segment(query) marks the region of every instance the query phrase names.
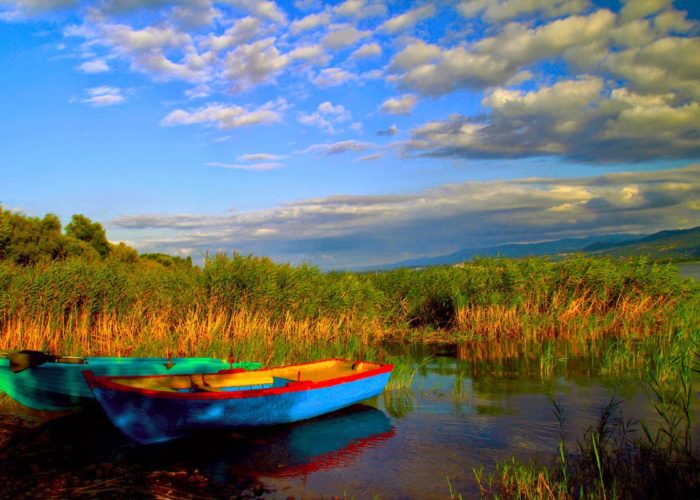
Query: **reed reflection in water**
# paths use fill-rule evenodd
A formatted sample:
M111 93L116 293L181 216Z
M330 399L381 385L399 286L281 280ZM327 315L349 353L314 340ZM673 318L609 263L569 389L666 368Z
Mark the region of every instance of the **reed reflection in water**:
M134 446L109 425L98 411L53 418L21 409L6 400L0 407L0 414L18 415L35 421L3 435L0 446L0 475L13 478L7 494L26 491L28 483L54 484L57 492L69 497L89 479L91 489L81 491L99 495L101 487L124 488L130 494L163 495L159 481L170 477L169 488L200 495L220 496L246 493L284 498L288 496L309 497L345 496L360 498L443 498L449 495L447 476L454 491L466 496L477 493L472 470L480 465L492 471L496 463L512 456L548 462L556 452L561 428L553 412L553 399L564 409L566 441L573 446L613 397L624 399L623 416L653 421L652 396L634 368L627 377L601 373L601 361L590 356L593 352L605 353L610 347L551 345L537 354L518 352L502 357L473 346L442 348L426 354L425 350L397 352L411 385L398 384L378 397L340 412L293 425L234 432L218 432L154 446ZM121 473L94 478L94 464L111 463Z

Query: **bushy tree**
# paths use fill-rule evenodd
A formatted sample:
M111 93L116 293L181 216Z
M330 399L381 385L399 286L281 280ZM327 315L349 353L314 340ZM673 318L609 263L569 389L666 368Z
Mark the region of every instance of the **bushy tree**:
M0 259L6 259L24 265L30 265L45 260L53 260L64 257L66 252L66 244L65 237L61 232L61 224L59 218L53 214L48 214L42 219L35 217L28 217L0 208Z
M140 259L136 250L122 243L113 246L107 240L105 231L101 224L94 222L82 215L74 215L64 234L59 216L50 213L41 218L28 216L3 209L0 205L0 260L4 260L25 266L30 266L42 262L50 262L75 257L87 260L95 260L106 257L114 251L113 260L126 263L135 263Z
M93 222L87 217L81 214L74 214L71 221L65 228L67 235L88 243L104 258L110 253L110 245L107 239L105 230L101 224L97 222Z

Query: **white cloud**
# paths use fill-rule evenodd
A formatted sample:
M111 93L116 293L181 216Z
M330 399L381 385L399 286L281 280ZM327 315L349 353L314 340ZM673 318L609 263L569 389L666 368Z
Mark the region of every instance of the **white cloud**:
M278 169L284 167L284 164L277 162L264 162L258 163L238 164L234 164L219 162L210 162L206 164L208 166L227 169L237 170L258 171L266 171Z
M353 74L343 69L335 67L332 67L321 70L318 74L312 81L312 82L319 87L329 87L338 86L343 84L356 78Z
M587 0L462 0L457 6L458 13L467 18L471 18L480 15L491 22L499 22L517 18L524 15L536 15L540 17L556 17L584 12L591 2Z
M385 152L378 152L380 153L376 153L364 156L357 158L357 161L367 162L371 161L375 161L381 159L385 156Z
M375 147L375 144L353 140L346 140L333 143L328 143L312 145L299 152L303 154L312 154L331 155L340 154L348 152L360 152Z
M255 15L269 20L274 22L283 24L287 21L285 12L273 1L269 0L225 0L229 3Z
M462 88L482 88L506 83L521 73L521 66L560 55L573 47L596 43L615 25L616 16L608 10L599 10L587 16L572 16L533 28L523 23L510 23L494 36L482 39L469 46L459 46L449 49L444 49L421 42L410 44L392 60L389 69L396 74L394 78L402 87L415 90L425 95L440 95Z
M266 153L255 153L251 154L245 154L238 156L238 161L251 162L269 162L278 161L285 158L284 156Z
M606 69L612 73L625 79L629 86L642 91L655 93L662 92L673 92L685 97L700 101L700 59L695 56L700 50L700 38L664 37L644 47L635 47L611 53L605 58L603 63Z
M267 38L250 44L240 45L226 55L223 75L232 85L234 90L244 90L257 84L268 83L288 65L290 60L289 56L282 54L275 46L275 38Z
M44 13L66 9L76 6L79 3L78 0L5 0L0 3L0 20L11 21L19 21L32 16L40 15Z
M121 89L109 86L101 86L92 88L86 90L88 97L81 101L96 107L104 107L119 104L125 101L125 97L122 95L122 91Z
M195 99L208 97L211 93L211 87L205 84L201 84L185 91L185 96L191 99Z
M428 44L420 40L416 40L406 45L404 49L395 56L392 60L389 67L391 70L400 71L408 70L422 65L431 61L437 60L442 54L441 48L435 45Z
M350 59L359 59L373 57L382 56L382 51L381 46L375 42L367 43L363 45L357 49L350 55Z
M295 35L307 31L315 29L322 26L328 25L330 22L330 13L327 11L318 13L310 14L303 18L292 22L290 28L290 32Z
M250 42L250 41L261 33L262 23L260 19L252 17L246 17L235 21L233 25L229 28L220 36L211 35L206 39L204 43L209 46L215 51L219 51Z
M305 61L308 63L313 63L319 65L326 65L330 58L323 48L319 45L301 45L296 47L290 52L288 54L291 59L296 60Z
M435 6L433 4L429 3L422 6L415 8L391 18L380 25L379 30L392 34L412 28L421 21L433 17L436 12Z
M349 121L352 119L351 113L341 105L334 105L329 101L325 101L318 106L317 110L313 113L301 113L298 118L298 122L308 126L313 126L317 127L326 133L333 134L337 132L335 127L341 123Z
M254 125L275 123L281 121L281 111L287 105L284 100L269 102L259 108L251 110L240 106L219 104L210 104L192 111L177 109L166 116L161 122L161 126L189 125L198 124L212 125L220 129L228 129Z
M478 118L455 115L446 120L430 122L413 130L411 140L406 144L407 151L438 156L461 157L519 157L537 155L556 155L579 160L594 161L636 161L662 157L672 158L697 157L700 153L700 106L696 103L675 104L673 94L639 94L624 88L612 89L607 97L602 78L587 77L577 80L561 81L551 86L528 92L496 88L483 100L483 104L491 108L491 113Z
M405 94L398 97L390 98L386 100L381 104L380 109L382 112L395 115L407 115L411 113L417 102L417 97L413 94Z
M573 178L538 178L452 184L401 195L337 196L302 200L265 210L214 215L143 215L123 216L109 223L116 227L143 232L143 238L133 237L140 247L160 252L186 247L201 250L220 248L270 256L281 261L308 262L332 267L359 266L396 261L404 251L419 256L451 253L461 248L540 241L622 232L643 233L665 229L696 226L700 210L700 164L677 169L633 172ZM152 240L153 228L170 232L168 237ZM321 258L325 255L333 256L329 264Z
M357 43L358 41L368 37L371 35L371 31L361 31L351 25L345 24L341 24L337 25L331 25L327 34L323 37L321 42L325 47L336 50L351 46Z
M178 79L199 82L207 79L208 61L195 50L192 37L188 34L180 32L172 27L164 26L150 26L140 29L135 29L125 24L113 24L97 15L94 21L80 26L70 26L64 30L64 36L86 38L89 44L109 47L113 56L129 61L132 70L148 73L159 80ZM173 61L167 54L180 51L181 56L180 61Z
M661 10L667 8L672 7L672 3L671 0L623 0L623 6L621 13L623 19L634 19L647 16L656 13Z
M100 59L94 59L89 61L83 62L79 67L80 70L85 73L92 74L108 72L110 69L108 65L104 60Z
M654 19L655 27L663 33L686 33L693 29L696 23L688 20L686 11L667 10L657 15Z
M377 1L357 0L346 0L334 8L334 14L338 16L351 17L359 19L386 15L387 9L382 0Z

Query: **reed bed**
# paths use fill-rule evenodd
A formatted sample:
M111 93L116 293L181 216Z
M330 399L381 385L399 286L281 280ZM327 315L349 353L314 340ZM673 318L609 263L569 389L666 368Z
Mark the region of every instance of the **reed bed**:
M690 281L682 281L673 265L659 266L642 259L617 260L576 256L555 263L546 259L481 259L461 266L362 274L341 272L323 273L314 267L281 265L263 257L218 255L207 259L202 267L161 265L152 259L133 262L69 260L24 267L0 261L0 350L45 349L72 355L204 355L278 361L289 361L318 355L355 356L379 353L385 342L457 343L481 350L519 350L514 346L566 339L582 346L600 339L644 340L651 337L671 340L680 331L700 331L698 288Z

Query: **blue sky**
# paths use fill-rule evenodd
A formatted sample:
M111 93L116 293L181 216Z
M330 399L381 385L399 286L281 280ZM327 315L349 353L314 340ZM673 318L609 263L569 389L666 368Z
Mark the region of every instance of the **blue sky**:
M135 0L0 0L0 136L2 140L0 202L4 208L39 216L54 211L67 223L72 213L82 213L105 224L110 240L127 242L141 250L200 256L203 252L230 251L268 255L278 261L309 262L325 269L376 265L419 256L451 253L461 248L618 232L647 232L700 225L700 7L693 1L643 0L604 3L585 0L321 1L194 0L190 1Z

